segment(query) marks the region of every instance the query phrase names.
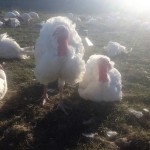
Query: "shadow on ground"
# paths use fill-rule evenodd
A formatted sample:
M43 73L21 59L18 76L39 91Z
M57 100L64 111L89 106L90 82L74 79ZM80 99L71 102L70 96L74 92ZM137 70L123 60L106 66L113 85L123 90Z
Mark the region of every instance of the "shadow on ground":
M9 149L13 150L14 149L37 149L35 150L42 149L46 150L49 149L57 150L70 149L75 149L79 141L84 142L83 138L82 133L86 133L97 132L98 129L101 123L103 123L111 112L114 107L114 103L106 103L102 102L100 104L82 100L78 95L78 93L76 92L71 93L65 101L66 105L70 106L72 110L68 110L69 115L67 116L60 111L54 111L53 107L58 101L56 96L51 97L51 101L44 107L41 106L41 102L39 99L42 94L42 86L37 84L33 84L24 89L24 87L14 96L7 100L1 109L0 114L0 149L5 149L5 150ZM66 92L71 90L70 88L66 88Z

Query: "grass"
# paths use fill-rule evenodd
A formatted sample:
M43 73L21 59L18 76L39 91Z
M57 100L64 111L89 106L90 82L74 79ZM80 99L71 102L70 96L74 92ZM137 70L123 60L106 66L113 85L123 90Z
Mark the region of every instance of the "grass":
M97 28L89 27L83 23L76 26L79 28L89 28L89 37L93 42L95 46L90 48L85 45L86 52L85 59L87 59L90 55L95 53L100 54L106 54L103 48L109 40L117 41L125 45L129 48L133 47L133 51L129 56L119 57L114 59L116 67L122 73L123 89L123 98L121 102L110 103L102 102L97 104L80 98L77 92L77 86L66 85L64 93L64 99L66 104L72 108L69 112L69 116L65 116L61 111L54 111L54 107L59 100L58 94L50 95L50 100L45 107L41 106L40 98L44 87L35 81L33 72L34 66L34 59L28 60L7 60L1 59L0 62L5 62L6 64L4 68L6 72L8 81L8 91L5 97L1 102L0 117L0 150L45 150L49 149L56 150L114 150L118 149L125 150L150 150L150 113L142 111L144 107L150 110L150 74L149 61L150 53L149 49L150 45L149 39L150 33L142 31L141 29L130 27L126 24L119 29L124 31L119 34L106 33L106 31L112 32L117 30L117 27L107 28L104 31L102 27ZM39 28L35 28L34 23L32 25L14 29L5 28L1 29L1 33L7 32L11 36L23 47L34 45L39 33ZM130 113L129 114L128 107L143 112L144 116L139 119ZM106 132L110 130L115 131L119 134L114 138L107 137ZM95 138L87 138L82 135L82 133L99 133ZM43 21L53 15L53 14L41 13L40 15ZM90 122L86 124L83 122Z

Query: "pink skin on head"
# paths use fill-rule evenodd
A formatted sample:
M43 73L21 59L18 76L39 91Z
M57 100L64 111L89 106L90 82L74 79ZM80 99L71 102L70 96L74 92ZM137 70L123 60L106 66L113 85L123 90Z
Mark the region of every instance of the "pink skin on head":
M110 64L106 61L104 61L100 63L99 66L99 81L103 82L107 82L108 80L107 73L110 68Z
M68 47L69 34L69 30L67 29L68 28L62 25L61 25L57 27L53 34L54 37L57 41L57 45L58 43L57 48L57 56L66 56Z
M57 43L58 41L57 54L59 56L66 56L68 47L68 37L60 37L59 39L58 37Z

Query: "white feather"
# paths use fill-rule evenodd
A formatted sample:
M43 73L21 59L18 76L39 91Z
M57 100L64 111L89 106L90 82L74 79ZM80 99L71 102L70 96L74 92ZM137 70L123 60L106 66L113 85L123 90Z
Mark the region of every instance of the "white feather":
M76 50L76 52L80 54L81 56L82 57L84 53L84 48L80 37L75 29L75 24L72 24L71 20L67 19L69 18L58 16L60 17L55 17L48 19L44 25L43 26L40 32L40 35L36 42L35 49L36 49L35 53L35 57L36 61L40 60L40 58L45 51L49 50L50 47L52 47L51 51L57 47L56 40L55 42L52 35L54 31L55 31L58 26L63 25L67 27L70 31L70 37L69 44L73 46Z
M112 101L119 100L122 98L122 94L121 87L122 89L121 80L121 75L117 69L112 66L114 66L114 62L110 61L110 60L107 56L101 55L92 55L88 60L86 66L86 71L83 78L82 82L79 85L79 90L78 88L79 95L83 98L87 100L98 101L96 102L105 101ZM107 81L109 82L101 82L99 81L99 77L98 60L102 58L103 59L105 59L110 63L111 67L111 68L107 74L109 80Z
M31 55L30 54L32 55L33 51L32 53L32 47L29 47L21 48L19 44L13 39L6 34L8 33L3 33L5 34L1 34L0 37L0 58L22 58L22 56L27 54Z
M21 20L26 23L27 23L31 22L29 21L32 20L31 16L27 13L23 13L25 14L20 15Z
M39 17L38 13L34 12L29 12L28 14L30 15L32 19L37 20L39 19Z
M18 19L14 18L10 18L5 22L10 22L8 24L10 27L15 28L19 26L20 26L20 21Z
M36 62L35 75L38 81L43 84L47 84L59 78L60 78L65 81L71 83L75 83L80 81L85 70L84 66L86 65L82 59L82 57L84 53L84 48L80 37L77 32L75 28L75 26L68 18L59 16L60 17L55 17L48 19L46 23L43 26L40 32L39 38L37 39L35 47L35 58ZM60 26L64 26L69 33L69 45L67 53L67 56L57 56L57 42L53 35L56 30ZM57 34L63 34L61 33L57 32L59 33Z
M5 72L1 69L0 70L0 100L3 99L3 98L5 95L7 91L7 81Z
M130 51L127 51L126 47L122 45L118 44L120 43L109 41L107 46L105 48L107 52L107 54L109 57L113 57L121 54L123 53L126 54Z
M7 12L4 16L4 18L16 18L17 17L15 13L11 12Z
M14 10L12 11L18 18L20 15L20 13L18 11Z

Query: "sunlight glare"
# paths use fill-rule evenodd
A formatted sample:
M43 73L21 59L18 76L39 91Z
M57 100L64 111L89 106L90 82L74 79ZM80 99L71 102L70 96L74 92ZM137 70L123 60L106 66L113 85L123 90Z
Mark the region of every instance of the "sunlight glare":
M144 12L150 10L150 0L124 0L123 3L122 2L124 8L130 10L128 11L139 12Z

